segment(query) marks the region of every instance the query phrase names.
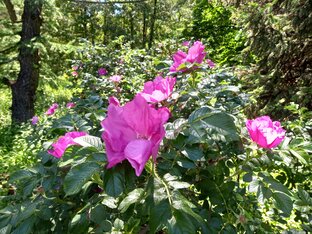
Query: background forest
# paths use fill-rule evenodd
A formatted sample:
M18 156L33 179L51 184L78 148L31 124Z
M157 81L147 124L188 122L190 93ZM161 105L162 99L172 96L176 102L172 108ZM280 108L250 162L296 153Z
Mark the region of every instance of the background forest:
M308 233L312 232L312 45L312 0L83 0L0 0L0 225L0 233ZM146 160L140 173L132 161L119 163L111 168L107 136L112 106L119 106L126 114L126 106L136 102L140 103L114 130L124 123L151 115L142 125L153 122L152 129L158 124L155 111L164 117L164 108L169 114L159 129L165 130L156 159ZM265 146L253 137L246 123L261 116L269 116L272 120L279 121L286 133L279 145ZM148 83L160 76L166 78L170 91L165 99L145 106L146 114L139 115L142 104L136 94L145 92ZM73 132L84 133L77 138L72 137L67 150L58 156L51 154L55 142ZM204 58L188 61L173 68L176 62L199 44ZM137 132L139 142L146 138Z

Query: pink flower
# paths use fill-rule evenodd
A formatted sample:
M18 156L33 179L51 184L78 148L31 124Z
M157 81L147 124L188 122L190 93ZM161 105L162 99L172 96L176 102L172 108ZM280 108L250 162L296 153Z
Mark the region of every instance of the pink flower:
M99 76L103 76L107 74L109 72L104 68L99 68L98 71Z
M174 62L170 68L171 73L172 72L182 71L183 72L188 70L179 68L182 64L188 63L192 64L195 63L200 64L202 63L205 56L206 56L206 52L204 52L205 47L200 41L196 41L193 45L194 46L190 47L187 55L185 52L181 51L176 52L173 56L173 60Z
M69 109L74 107L77 105L75 103L71 102L70 102L66 104L66 108L70 108Z
M87 135L87 133L83 132L71 132L67 133L56 141L58 142L52 143L53 149L48 150L48 153L52 155L57 158L61 158L68 147L72 145L79 145L72 140L74 139L83 136Z
M207 63L210 68L214 68L215 66L215 64L212 60L208 59L206 61Z
M190 41L186 41L182 42L182 45L188 47L190 45Z
M157 76L154 80L155 81L149 81L144 84L144 90L138 94L143 97L147 102L150 102L155 103L160 102L166 99L172 94L173 88L176 82L176 78L170 77L162 78L161 76Z
M116 106L120 106L119 100L115 97L113 96L111 97L109 97L109 104L112 104Z
M117 83L119 83L122 77L119 75L113 75L115 76L111 76L109 79L114 82Z
M36 125L37 124L39 120L38 116L33 116L31 120L31 124L34 125Z
M281 143L285 136L285 132L286 132L281 126L280 122L276 121L272 122L272 121L269 116L261 116L263 117L259 117L254 120L247 120L246 122L246 126L248 130L250 136L253 141L257 143L260 147L265 148L273 148L277 146L277 145Z
M165 130L163 125L167 122L170 114L169 110L165 108L156 109L148 104L141 96L137 95L134 99L123 106L119 106L117 102L111 102L108 108L107 117L100 123L105 130L101 136L105 143L108 162L107 168L111 168L125 160L129 161L131 165L135 170L136 175L139 176L142 172L146 163L152 154L154 160L156 160L160 143L165 135Z
M58 105L59 104L55 103L51 105L49 109L44 113L47 115L53 115L55 111L58 107Z
M72 66L72 70L76 71L77 70L79 69L79 66Z
M78 76L78 72L76 71L72 71L71 75L72 73L72 76L77 77Z

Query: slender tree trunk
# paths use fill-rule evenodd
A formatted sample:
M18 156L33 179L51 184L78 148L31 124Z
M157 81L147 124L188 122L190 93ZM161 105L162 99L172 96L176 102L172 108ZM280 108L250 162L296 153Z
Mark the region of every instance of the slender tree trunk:
M152 16L150 30L150 36L149 40L148 47L151 48L154 38L154 30L156 18L157 10L157 0L154 0L153 14Z
M142 37L142 41L143 47L144 49L146 44L147 38L146 32L147 30L147 15L145 7L143 10L143 22Z
M130 17L129 21L130 19L130 35L132 42L134 39L134 21L133 14L130 10L129 15L129 19Z
M3 1L5 5L9 15L12 22L13 23L14 23L18 20L17 19L16 13L14 9L14 5L12 4L11 0L3 0Z
M42 1L24 0L24 9L22 17L22 28L19 53L20 72L17 81L11 86L12 92L12 122L24 122L31 118L34 114L34 108L35 96L36 90L38 86L39 76L39 54L38 49L33 49L31 45L33 39L40 36L40 27L42 23L41 15L42 5Z

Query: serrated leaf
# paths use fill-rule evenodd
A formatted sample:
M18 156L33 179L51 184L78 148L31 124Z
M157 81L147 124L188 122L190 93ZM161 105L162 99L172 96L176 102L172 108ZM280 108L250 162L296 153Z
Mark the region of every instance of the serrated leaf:
M104 188L107 194L113 197L116 197L122 193L124 189L125 183L125 175L124 170L119 170L115 168L113 168L111 169L105 173L104 180Z
M192 221L188 215L184 213L177 210L175 210L172 217L168 222L167 224L168 232L170 234L192 234L196 233L196 229Z
M83 186L92 176L94 174L100 170L100 166L97 163L93 162L86 162L75 166L71 168L67 175L65 176L64 185L64 190L67 196L75 194L79 192Z
M181 153L191 160L194 161L196 161L202 158L203 157L203 153L202 149L201 149L197 147L189 147L184 149Z
M224 136L229 140L238 140L239 138L237 134L236 127L232 117L226 113L207 107L202 107L202 108L195 110L190 116L188 120L189 124L190 124L191 134L197 138L201 141L205 141L208 136L214 135L218 136L222 140Z
M27 170L21 170L14 172L11 176L10 174L9 182L11 183L16 181L21 180L32 177L33 175L34 174Z
M273 195L273 197L275 201L275 206L285 214L289 217L293 208L293 203L290 197L283 193L279 192L274 192Z
M140 200L142 195L144 194L144 191L141 187L130 192L121 202L118 207L119 211L120 209L121 213L123 213L127 210L130 205L139 201Z
M102 142L100 138L98 137L88 135L86 136L79 137L74 139L74 143L75 142L80 145L84 147L92 147L100 151L103 151L104 147Z
M149 218L150 233L155 233L163 227L168 221L172 216L171 214L171 210L170 205L167 199L160 201L159 203L152 207L152 208L150 211L150 220Z

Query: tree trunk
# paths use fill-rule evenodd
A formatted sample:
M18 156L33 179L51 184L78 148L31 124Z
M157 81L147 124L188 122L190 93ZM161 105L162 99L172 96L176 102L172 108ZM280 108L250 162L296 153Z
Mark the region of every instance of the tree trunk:
M4 3L7 9L9 15L12 22L13 23L15 23L17 20L16 11L15 13L14 7L11 1L12 0L3 0Z
M40 36L40 27L42 22L41 15L42 5L42 1L40 0L35 1L31 0L24 0L24 9L22 17L22 28L19 53L20 72L17 81L11 86L12 92L12 122L24 122L30 119L34 114L34 106L35 96L36 90L38 86L39 76L39 56L38 49L33 49L31 44L35 38Z
M151 48L154 38L154 28L156 19L157 9L157 0L154 0L153 14L152 16L150 30L150 36L148 45L149 49Z
M146 37L147 25L147 18L146 20L147 16L146 9L145 7L143 10L143 23L142 36L143 36L142 40L143 48L145 48L147 36Z

